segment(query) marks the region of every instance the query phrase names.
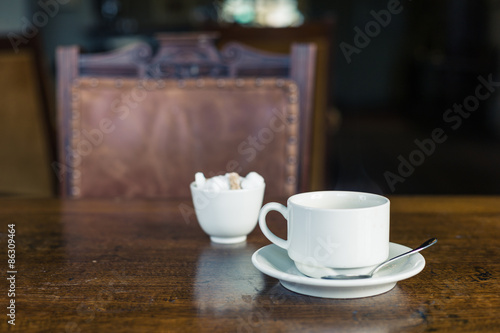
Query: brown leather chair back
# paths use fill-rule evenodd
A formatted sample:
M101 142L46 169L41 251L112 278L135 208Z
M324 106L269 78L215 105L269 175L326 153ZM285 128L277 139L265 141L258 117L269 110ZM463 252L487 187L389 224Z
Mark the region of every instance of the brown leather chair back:
M189 183L194 180L194 172L203 171L207 177L236 171L244 176L251 171L259 172L266 180L268 194L272 196L290 195L296 191L298 140L298 97L296 85L290 81L271 79L227 79L165 80L105 79L80 79L73 88L72 133L71 143L73 174L71 188L73 197L115 197L176 198L190 196Z
M257 57L257 51L235 44L220 53L209 43L193 44L191 37L181 43L165 43L154 57L147 45L141 44L108 54L89 56L80 55L77 47L59 48L58 53L58 87L61 160L58 165L63 195L73 197L113 197L178 198L189 197L189 183L194 180L194 173L201 170L208 177L233 171L245 175L251 171L259 172L266 180L266 193L270 196L290 195L300 190L302 175L308 173L307 164L302 161L308 146L301 147L305 140L302 125L310 116L303 107L302 98L306 98L311 91L301 91L301 84L287 76L267 78L263 76L239 77L241 71L252 69L254 75L259 58L267 72L288 70L288 74L293 73L290 56L264 54ZM314 63L314 45L297 45L299 59ZM314 77L311 72L298 71L297 77Z

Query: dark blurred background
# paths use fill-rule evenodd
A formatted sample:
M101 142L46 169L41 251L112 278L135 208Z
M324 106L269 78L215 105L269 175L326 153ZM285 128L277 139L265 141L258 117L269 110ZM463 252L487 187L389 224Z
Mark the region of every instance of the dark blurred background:
M139 40L154 42L152 36L158 32L198 31L219 26L305 26L309 24L324 24L331 27L328 82L323 188L358 190L389 194L500 194L500 82L498 67L500 36L500 0L286 0L219 0L42 0L38 1L0 0L0 34L17 33L21 36L28 20L32 21L40 10L48 13L46 22L41 20L37 38L41 41L50 76L54 78L54 54L57 45L79 44L88 52L106 51Z

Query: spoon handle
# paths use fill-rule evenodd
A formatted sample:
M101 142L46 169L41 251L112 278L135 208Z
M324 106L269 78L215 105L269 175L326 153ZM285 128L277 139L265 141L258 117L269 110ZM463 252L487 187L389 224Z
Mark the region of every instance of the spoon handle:
M372 274L373 274L381 268L394 261L407 256L421 251L433 245L437 242L437 238L431 238L423 243L419 246L409 251L394 257L384 262L375 268L371 273Z

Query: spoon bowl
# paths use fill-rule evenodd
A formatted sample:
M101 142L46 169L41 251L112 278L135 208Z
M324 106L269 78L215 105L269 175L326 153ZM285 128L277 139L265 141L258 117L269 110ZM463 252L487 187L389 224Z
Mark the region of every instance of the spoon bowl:
M416 248L387 260L378 265L373 269L369 273L360 275L351 274L333 275L329 275L321 277L323 279L344 280L351 279L363 279L370 278L378 271L382 268L391 263L395 261L421 251L433 245L437 242L437 238L431 238L420 245Z

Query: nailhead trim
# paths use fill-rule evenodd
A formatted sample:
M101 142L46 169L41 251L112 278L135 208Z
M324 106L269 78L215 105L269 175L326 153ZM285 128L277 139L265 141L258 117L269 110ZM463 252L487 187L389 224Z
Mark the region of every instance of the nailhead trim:
M286 125L287 145L287 149L282 153L286 155L286 162L284 166L286 178L284 187L285 195L293 195L297 190L296 186L298 175L298 166L299 122L298 89L296 84L292 81L283 79L259 78L254 79L250 78L226 79L218 79L214 82L216 87L221 88L242 87L252 83L256 86L261 87L275 87L282 88L287 94L287 99L288 103L286 111L287 127ZM87 87L96 88L102 85L111 85L118 89L122 88L131 82L135 82L137 88L149 90L156 90L168 89L171 83L168 81L173 81L180 90L184 88L207 89L207 81L203 79L181 79L176 81L172 80L150 80L116 79L110 83L106 80L101 81L95 78L81 78L73 81L72 98L72 108L70 117L71 128L70 143L72 151L76 153L81 136L79 134L81 129L80 100L80 87ZM78 162L78 158L83 158L74 153L72 157L75 167L73 173L70 178L71 183L70 186L72 196L77 197L81 197L81 189L82 173Z

